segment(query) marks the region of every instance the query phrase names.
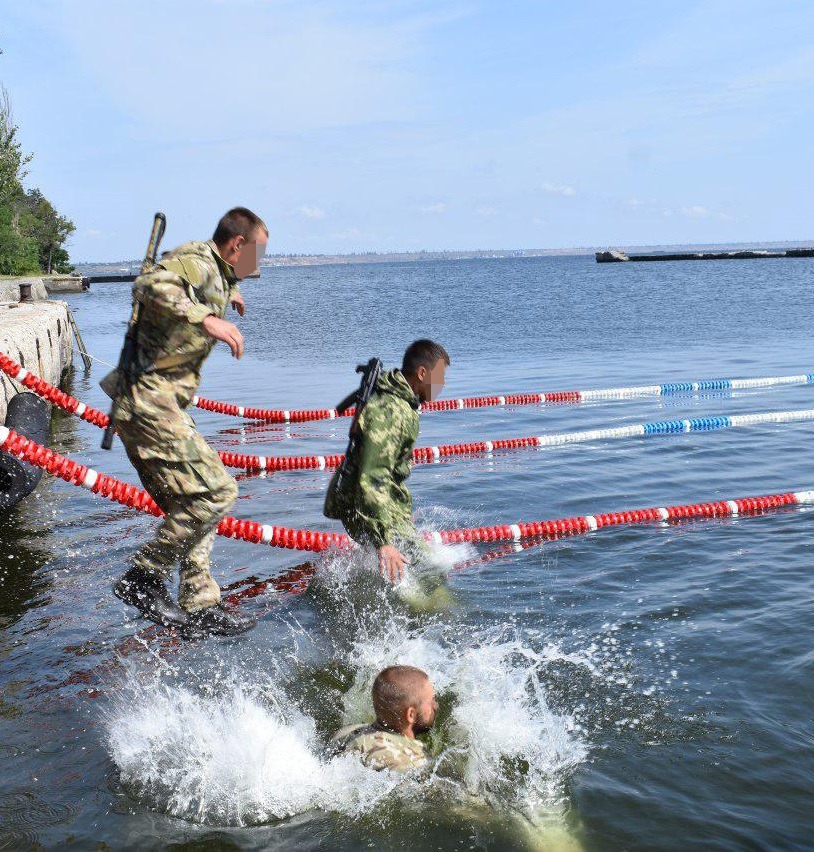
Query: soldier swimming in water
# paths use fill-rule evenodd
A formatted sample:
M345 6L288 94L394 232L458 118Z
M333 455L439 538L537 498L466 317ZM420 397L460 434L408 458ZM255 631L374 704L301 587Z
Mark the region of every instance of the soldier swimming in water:
M133 298L140 308L135 333L135 364L125 382L115 372L104 379L101 386L116 398L116 428L130 460L147 491L166 514L153 537L133 556L132 566L114 586L115 595L156 622L178 626L185 636L232 635L251 629L256 620L224 608L220 602L220 590L210 573L210 557L216 526L237 499L238 489L216 452L204 441L186 410L199 385L203 364L218 339L228 344L235 359L242 356L244 344L240 330L224 318L229 304L242 316L246 307L237 282L255 271L268 243L268 228L250 209L237 207L224 214L210 242L190 242L166 254L134 281ZM180 584L177 605L164 583L176 560L180 567Z
M412 522L412 497L405 483L412 469L412 454L418 434L420 403L436 399L444 387L446 367L450 364L449 355L441 345L425 338L411 344L405 352L401 370L394 369L382 374L356 422L358 429L354 452L349 455L344 466L336 471L329 486L324 506L325 517L341 520L350 537L361 544L372 545L377 551L380 573L394 583L403 578L406 564L429 554L427 546Z
M340 730L331 741L330 749L335 753L353 753L358 755L364 765L376 770L388 770L402 773L427 767L429 760L424 745L415 735L430 732L434 723L438 708L432 683L425 672L412 666L398 665L386 668L377 675L372 688L372 700L376 719L375 723L351 725Z

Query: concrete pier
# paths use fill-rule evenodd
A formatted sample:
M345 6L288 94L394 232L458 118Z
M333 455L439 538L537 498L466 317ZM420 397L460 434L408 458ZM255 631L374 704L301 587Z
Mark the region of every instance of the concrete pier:
M41 301L21 302L17 299L0 301L0 350L19 362L27 369L58 387L63 373L72 362L72 338L67 303L60 301ZM0 423L4 423L9 399L22 389L21 385L0 372ZM0 288L0 300L4 291Z
M51 275L43 277L43 282L47 291L49 294L70 293L78 293L89 289L89 284L83 276L77 275Z
M786 250L744 250L713 252L659 252L644 254L629 254L622 250L616 249L595 252L596 263L603 263L677 261L700 260L760 259L814 257L814 248L795 248Z

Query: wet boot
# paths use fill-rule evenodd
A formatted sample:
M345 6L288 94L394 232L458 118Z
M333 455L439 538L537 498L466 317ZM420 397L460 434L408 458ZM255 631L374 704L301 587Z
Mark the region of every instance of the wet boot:
M139 609L144 616L162 625L181 627L187 624L188 614L173 599L161 578L139 567L132 567L118 580L113 589L114 594L125 603Z
M246 632L254 627L257 621L255 617L224 608L222 604L217 604L186 614L187 620L181 634L188 638L199 638L205 635L234 636Z

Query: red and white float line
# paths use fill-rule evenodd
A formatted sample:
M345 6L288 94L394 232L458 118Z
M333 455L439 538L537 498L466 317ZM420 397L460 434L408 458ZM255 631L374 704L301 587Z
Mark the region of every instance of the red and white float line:
M424 533L426 540L439 544L457 543L518 542L527 538L548 539L591 532L605 527L641 524L662 521L727 517L761 513L787 506L814 504L814 489L730 500L640 509L543 521L437 531ZM108 499L156 516L162 515L161 509L144 490L89 468L36 443L4 426L0 426L0 449L28 462L65 481L85 488ZM286 528L226 516L218 525L217 532L221 536L277 547L318 552L332 547L347 548L353 545L347 535L339 533Z
M430 464L445 458L466 455L490 454L494 451L536 448L594 441L695 432L706 432L737 427L805 421L814 419L814 408L788 411L656 421L623 426L535 436L508 438L416 448L413 452L413 461L418 464ZM27 388L69 413L76 415L101 428L105 428L108 422L108 414L85 404L31 373L0 352L0 368ZM302 470L332 469L338 467L344 458L344 454L290 456L261 456L219 451L220 458L226 466L253 471L280 472Z

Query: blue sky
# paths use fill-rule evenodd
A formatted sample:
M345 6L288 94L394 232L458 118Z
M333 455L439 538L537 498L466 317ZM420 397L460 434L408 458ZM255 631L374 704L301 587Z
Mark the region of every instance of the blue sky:
M0 80L9 90L23 145L35 155L29 179L78 225L70 250L74 261L139 257L156 208L168 213L167 244L209 236L220 213L236 203L251 206L271 227L270 252L300 253L473 248L549 248L570 246L809 239L814 236L811 220L814 81L814 4L809 0L599 1L511 0L163 0L36 0L0 0Z

